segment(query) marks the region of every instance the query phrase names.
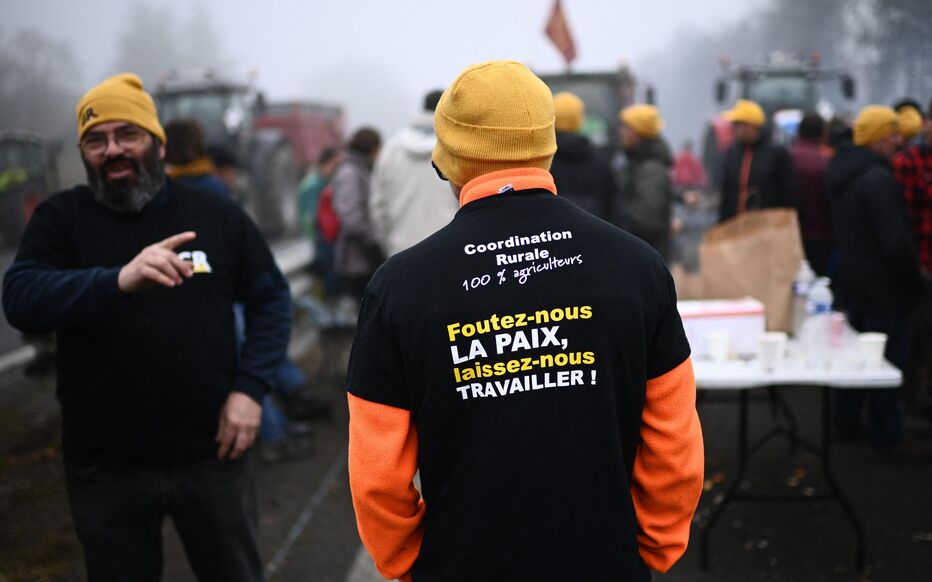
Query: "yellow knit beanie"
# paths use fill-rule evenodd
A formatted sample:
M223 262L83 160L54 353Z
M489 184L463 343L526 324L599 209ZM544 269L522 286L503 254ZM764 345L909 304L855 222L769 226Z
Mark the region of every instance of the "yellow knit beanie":
M910 140L921 132L923 122L921 114L918 110L913 107L904 107L898 114L898 127L901 134L906 141Z
M432 155L433 162L452 183L461 186L481 175L500 170L522 167L549 169L556 148L553 98L549 88L524 65L513 61L492 61L471 66L464 70L443 94L435 112L435 127L437 142Z
M632 129L640 136L644 138L654 138L658 136L663 128L664 124L656 107L655 106L643 104L629 106L621 111L619 117L621 121Z
M585 114L585 104L579 97L572 93L568 92L561 92L554 96L555 124L555 130L565 132L578 132L582 126Z
M154 135L164 144L166 140L164 131L159 121L153 98L143 88L143 82L136 74L124 73L109 78L91 89L80 99L76 109L79 142L88 130L103 123L118 121L130 123L148 131Z
M731 110L724 113L724 117L729 121L734 122L743 122L758 127L762 127L766 121L766 117L762 108L756 102L744 99L739 99Z
M878 105L868 105L858 113L853 125L853 141L855 145L868 145L887 138L898 131L898 120L896 112L891 108Z

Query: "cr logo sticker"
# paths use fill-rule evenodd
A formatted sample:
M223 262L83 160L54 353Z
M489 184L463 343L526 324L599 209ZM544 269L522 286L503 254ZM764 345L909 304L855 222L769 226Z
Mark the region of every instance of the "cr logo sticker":
M192 262L194 267L193 272L195 273L211 273L212 269L208 261L206 253L202 251L185 251L178 253L180 259Z

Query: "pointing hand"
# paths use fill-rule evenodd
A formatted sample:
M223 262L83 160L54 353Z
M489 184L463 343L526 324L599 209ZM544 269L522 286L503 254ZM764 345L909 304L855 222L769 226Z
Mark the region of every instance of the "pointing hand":
M171 287L182 284L183 280L193 275L193 265L179 258L173 250L179 246L195 239L197 233L188 231L167 238L145 248L119 271L118 282L119 288L126 293L134 293L155 284Z

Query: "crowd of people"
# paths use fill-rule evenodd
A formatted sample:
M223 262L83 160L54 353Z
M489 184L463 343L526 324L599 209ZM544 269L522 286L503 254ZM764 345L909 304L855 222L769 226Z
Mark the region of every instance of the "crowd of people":
M360 536L383 576L405 580L549 580L619 578L639 581L669 569L684 552L703 483L703 445L691 359L667 262L678 257L676 236L685 223L676 210L717 199L720 222L760 208L796 208L806 255L815 271L833 278L838 304L857 330L887 333L887 357L915 387L928 386L932 321L928 278L932 263L932 102L924 113L915 101L865 108L830 143L825 120L807 111L789 149L772 140L763 108L742 98L726 114L734 137L718 168L704 168L688 146L675 156L663 136L664 120L654 104L633 104L619 111L618 152L604 152L583 133L587 104L572 92L555 94L522 63L498 60L467 67L445 90L430 91L408 125L386 141L373 127L358 128L342 147L325 149L298 187L302 231L313 242L321 295L333 306L359 315L346 379L349 419L349 475ZM65 466L72 515L91 581L160 579L161 524L171 516L198 580L261 580L255 493L245 459L257 438L268 461L299 456L311 448L311 419L334 405L314 398L300 369L286 358L291 322L291 294L265 239L234 198L237 160L226 151L210 151L193 119L161 124L154 103L137 76L123 73L90 89L76 106L78 137L88 183L52 196L37 208L3 284L3 308L11 324L25 331L56 333ZM901 395L895 391L870 392L870 435L873 448L895 457L903 440ZM836 399L839 435L856 437L862 430L863 394L851 392Z
M788 149L768 136L767 119L759 104L741 99L724 116L732 122L734 142L726 152L721 173L720 221L726 220L751 209L790 208L798 211L802 242L808 262L817 274L831 278L836 309L845 313L850 324L859 332L880 332L888 335L885 357L904 373L909 391L840 391L836 396L835 421L840 438L859 438L864 431L863 400L869 400L869 436L873 454L888 460L912 456L903 436L903 401L918 416L930 417L929 334L929 246L932 242L932 231L929 227L929 205L932 200L932 182L927 171L932 137L932 111L921 112L915 101L906 100L893 108L873 104L862 109L847 127L837 126L832 136L819 113L804 112L794 141ZM917 455L928 458L928 452L918 449Z

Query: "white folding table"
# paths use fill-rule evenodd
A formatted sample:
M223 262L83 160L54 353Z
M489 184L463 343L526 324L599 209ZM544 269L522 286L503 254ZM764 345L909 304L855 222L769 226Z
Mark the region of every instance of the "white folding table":
M755 360L732 360L725 362L715 362L696 357L693 361L697 388L700 394L721 391L737 391L739 408L738 421L738 462L737 473L728 486L723 499L715 508L700 535L700 567L707 571L709 564L709 538L712 530L730 502L742 500L751 501L809 501L829 499L838 502L856 533L856 564L863 570L866 556L865 537L862 525L840 488L831 469L830 440L832 414L830 402L832 389L887 389L899 387L902 380L901 372L884 360L880 367L872 369L843 368L844 361L837 360L827 368L819 369L808 367L799 359L786 361L767 371ZM797 496L755 495L738 490L744 478L749 458L769 440L780 433L789 436L792 446L800 446L818 455L831 493L823 496ZM775 393L778 387L809 386L822 389L821 442L818 447L798 438L792 413L780 399L791 422L790 430L777 426L753 444L748 444L748 396L752 389L767 388ZM791 350L799 354L799 346L791 342Z

